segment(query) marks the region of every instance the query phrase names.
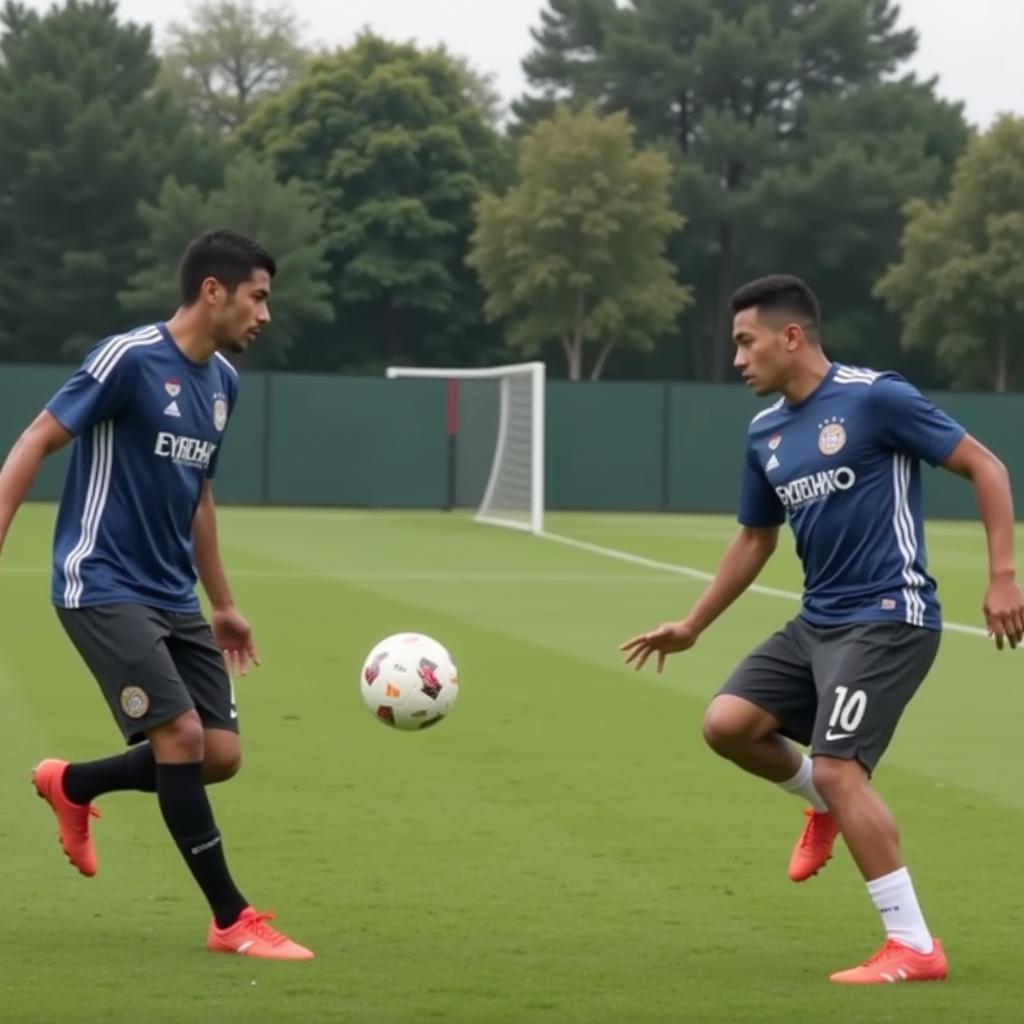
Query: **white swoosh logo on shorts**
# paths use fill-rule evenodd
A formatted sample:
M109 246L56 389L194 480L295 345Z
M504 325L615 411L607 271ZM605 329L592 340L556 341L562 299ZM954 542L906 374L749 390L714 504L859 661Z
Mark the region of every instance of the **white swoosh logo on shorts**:
M825 741L833 741L851 737L855 733L834 733L830 730L828 730L825 735Z

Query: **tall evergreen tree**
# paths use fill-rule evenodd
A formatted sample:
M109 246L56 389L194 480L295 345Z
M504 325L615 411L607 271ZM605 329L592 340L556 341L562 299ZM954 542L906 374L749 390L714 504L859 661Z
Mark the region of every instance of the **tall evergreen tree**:
M137 252L145 233L137 210L140 200L154 197L166 173L177 170L185 180L211 180L219 171L220 153L188 127L186 113L165 95L153 90L158 68L148 28L118 23L115 0L68 0L41 16L9 1L0 16L0 224L0 355L11 360L53 361L78 352L82 346L120 327L123 316L115 296L137 265Z
M728 295L744 278L773 270L805 269L815 286L838 299L830 308L846 323L839 337L892 326L870 290L892 255L899 207L912 195L936 195L967 135L960 112L937 101L931 88L909 79L882 87L915 51L915 33L897 28L898 8L887 0L560 0L550 0L534 35L537 46L524 65L536 93L514 107L525 122L542 115L556 100L595 101L605 110L627 110L642 142L660 141L678 154L674 202L689 224L673 249L681 278L696 285L695 317L687 322L687 343L662 354L661 368L675 375L725 379L730 359ZM865 243L860 234L865 224L886 224L880 244ZM915 119L898 121L881 110L888 103Z
M307 329L334 320L334 311L328 300L330 289L324 279L329 268L323 254L327 246L322 227L322 214L308 188L295 180L284 184L276 180L271 169L247 154L227 167L224 184L206 196L195 186L182 186L173 177L166 180L157 203L144 203L140 212L149 234L139 253L142 265L119 296L123 306L146 320L163 316L175 308L178 298L176 266L189 240L212 225L233 228L256 238L273 254L278 270L272 285L270 324L245 359L248 366L283 366L288 364L292 348Z

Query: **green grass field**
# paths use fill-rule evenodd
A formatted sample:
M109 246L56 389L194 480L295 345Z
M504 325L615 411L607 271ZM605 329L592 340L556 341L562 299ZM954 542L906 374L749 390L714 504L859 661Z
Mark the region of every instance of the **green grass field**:
M699 739L704 704L737 659L797 607L785 598L748 594L688 654L671 660L665 676L627 671L616 648L627 636L687 610L701 582L446 514L221 509L221 542L240 605L254 624L264 666L238 686L247 761L237 779L210 791L236 879L255 906L278 911L280 926L319 954L312 964L269 964L205 953L207 913L164 829L153 797L119 793L102 798L96 832L102 870L92 881L77 876L58 850L52 817L28 785L30 767L40 757L93 758L119 749L119 734L49 607L48 556L53 507L27 506L16 523L2 557L0 816L5 902L0 979L0 1019L4 1024L302 1022L512 1024L707 1024L1012 1022L1022 1019L1019 973L1024 897L1019 875L1024 826L1020 731L1024 718L1023 660L974 635L947 633L934 674L911 706L876 779L903 825L906 855L930 925L945 940L953 972L949 983L851 991L827 983L829 972L859 962L882 941L877 916L844 848L818 878L798 887L785 878L787 860L803 819L798 801L716 759ZM450 646L460 666L461 696L450 720L421 734L399 734L374 721L359 699L357 672L375 641L399 629L428 632ZM547 525L555 533L647 558L712 570L733 527L722 517L555 514ZM932 524L928 542L948 620L978 626L985 576L984 537L977 524ZM766 569L762 584L799 590L798 566L787 550Z

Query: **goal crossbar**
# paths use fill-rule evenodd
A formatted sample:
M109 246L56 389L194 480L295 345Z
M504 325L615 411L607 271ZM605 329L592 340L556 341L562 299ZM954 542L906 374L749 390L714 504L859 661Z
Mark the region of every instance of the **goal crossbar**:
M539 362L525 362L491 367L475 368L458 367L454 368L435 368L392 366L387 368L386 375L389 379L406 378L454 379L497 379L511 373L527 373L536 374L539 369L542 380L546 364Z

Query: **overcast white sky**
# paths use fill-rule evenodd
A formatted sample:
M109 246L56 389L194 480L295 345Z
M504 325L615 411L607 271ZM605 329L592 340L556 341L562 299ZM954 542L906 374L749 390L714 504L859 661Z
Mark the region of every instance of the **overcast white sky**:
M443 43L451 50L466 56L481 70L495 72L497 87L507 101L521 93L525 85L519 63L531 48L530 27L539 23L539 11L547 5L541 0L290 0L306 29L307 38L328 46L349 43L361 27L368 26L384 36L428 44ZM946 97L965 101L968 120L985 127L1002 110L1024 115L1024 85L1019 50L1024 34L1024 0L901 0L902 22L919 29L920 47L912 68L924 76L939 75L939 92ZM187 4L154 5L153 0L119 0L123 15L135 21L151 21L159 31L169 20L187 15ZM28 0L28 7L44 10L51 5L51 0Z

